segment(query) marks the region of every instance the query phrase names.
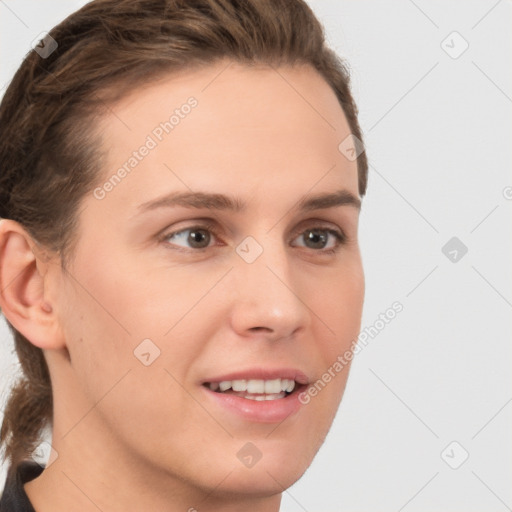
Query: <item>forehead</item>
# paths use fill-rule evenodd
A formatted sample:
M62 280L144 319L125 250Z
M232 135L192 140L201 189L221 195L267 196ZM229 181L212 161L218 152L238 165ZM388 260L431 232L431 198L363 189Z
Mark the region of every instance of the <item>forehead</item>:
M313 68L305 65L274 68L262 65L252 67L228 61L220 61L215 64L166 76L137 89L114 105L99 125L107 155L104 181L124 167L122 180L109 195L109 199L123 201L126 206L131 206L136 195L139 204L161 193L163 187L182 189L205 189L215 191L228 188L251 195L265 182L270 188L288 186L290 194L304 195L320 179L325 187L338 188L340 184L357 195L357 163L348 161L337 147L350 133L349 126L333 90Z

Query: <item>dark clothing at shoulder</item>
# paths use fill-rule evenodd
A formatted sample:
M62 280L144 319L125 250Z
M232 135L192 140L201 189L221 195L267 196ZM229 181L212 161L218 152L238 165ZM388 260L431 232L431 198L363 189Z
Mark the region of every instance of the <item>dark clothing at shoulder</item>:
M35 512L33 507L24 490L23 485L28 482L34 479L42 473L44 467L33 461L22 461L16 468L10 467L8 471L4 489L0 499L0 512Z

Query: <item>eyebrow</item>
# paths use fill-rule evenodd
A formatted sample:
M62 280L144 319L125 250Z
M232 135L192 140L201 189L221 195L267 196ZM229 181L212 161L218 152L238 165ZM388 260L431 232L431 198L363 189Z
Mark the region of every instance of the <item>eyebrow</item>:
M246 204L238 198L216 193L195 192L191 191L189 192L173 192L162 197L143 203L138 207L138 211L142 213L164 207L173 207L180 206L195 209L222 210L231 211L237 213L245 210ZM361 207L361 200L349 191L344 189L329 193L323 193L312 195L307 195L301 198L295 208L301 212L344 206L352 206L359 210Z

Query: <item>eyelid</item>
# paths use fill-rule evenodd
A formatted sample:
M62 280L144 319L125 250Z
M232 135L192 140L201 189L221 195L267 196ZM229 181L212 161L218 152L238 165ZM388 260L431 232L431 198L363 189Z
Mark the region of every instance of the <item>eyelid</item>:
M168 228L163 229L156 237L159 242L164 242L173 235L178 234L184 231L196 229L206 230L213 234L215 238L219 238L218 231L215 224L208 220L199 220L194 221L196 223L168 231ZM188 252L200 252L201 250L208 249L213 246L201 249L188 249L181 247L177 246L173 246L173 248L181 249Z
M306 231L316 229L328 232L337 239L335 248L325 249L311 250L319 254L325 254L332 253L340 249L342 245L346 244L348 240L344 230L335 224L329 221L318 219L308 219L300 222L292 234L292 240ZM206 219L195 219L194 223L169 231L165 228L157 237L159 242L164 242L172 236L188 230L199 229L210 232L218 241L220 239L219 232L217 228L217 222ZM200 253L218 245L214 244L203 248L187 248L168 243L173 249L189 253Z

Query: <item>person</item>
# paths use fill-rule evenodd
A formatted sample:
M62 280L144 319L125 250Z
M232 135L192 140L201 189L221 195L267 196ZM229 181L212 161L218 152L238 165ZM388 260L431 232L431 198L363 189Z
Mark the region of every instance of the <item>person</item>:
M12 388L5 408L0 438L9 472L0 504L1 512L180 510L276 512L280 507L282 493L304 474L324 441L342 399L350 364L336 370L338 355L349 352L360 328L365 286L358 236L359 213L367 185L367 160L346 64L326 43L322 26L304 0L93 0L58 24L28 53L3 96L0 111L0 307L13 334L23 376ZM47 449L46 463L38 463L34 454L41 446ZM45 428L51 432L51 443L44 440Z

